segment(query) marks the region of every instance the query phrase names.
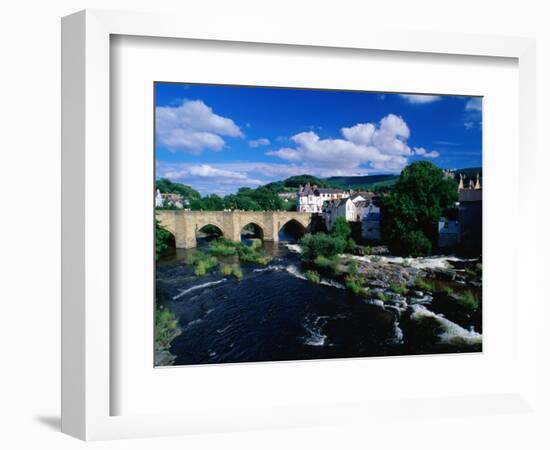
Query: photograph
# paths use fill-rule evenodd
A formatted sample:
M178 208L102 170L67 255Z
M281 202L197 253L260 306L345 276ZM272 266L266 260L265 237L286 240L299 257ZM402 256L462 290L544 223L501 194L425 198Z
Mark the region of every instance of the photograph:
M151 200L155 266L154 367L216 364L469 353L482 352L482 279L483 97L474 96L325 89L316 88L201 84L175 80L154 82L154 144L155 166Z

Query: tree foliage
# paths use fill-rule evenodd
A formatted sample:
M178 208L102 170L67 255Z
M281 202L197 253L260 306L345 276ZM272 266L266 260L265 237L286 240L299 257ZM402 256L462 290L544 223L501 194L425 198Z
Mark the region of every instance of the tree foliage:
M158 190L162 193L176 193L182 195L186 199L191 201L195 199L200 199L200 193L191 187L185 184L177 183L165 178L162 178L156 181L156 186Z
M340 237L346 241L351 238L352 232L351 225L347 221L345 217L340 216L336 218L331 233L332 235Z
M163 228L159 224L156 220L155 233L155 248L156 252L155 256L157 260L162 253L168 248L169 242L171 238L171 233Z
M394 188L384 199L382 207L382 216L381 229L383 238L394 253L403 255L418 256L429 254L437 242L437 223L444 209L457 199L457 185L455 180L446 178L441 170L431 162L425 161L417 161L406 167L402 172L399 179Z
M302 249L302 258L305 261L311 262L315 261L318 256L322 256L328 258L343 253L346 247L346 242L342 237L330 235L323 233L309 234L308 232L299 242Z

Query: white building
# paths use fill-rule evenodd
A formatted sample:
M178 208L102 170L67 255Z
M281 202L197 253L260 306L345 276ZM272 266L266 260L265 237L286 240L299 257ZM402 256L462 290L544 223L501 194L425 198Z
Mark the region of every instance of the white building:
M159 189L156 189L155 200L155 207L160 208L163 206L163 199Z
M350 197L324 202L322 210L326 228L330 231L338 217L344 217L347 222L360 222L369 210L368 208L374 197L374 193L366 192L367 193L359 192L351 195Z
M323 188L319 188L315 185L311 186L309 183L304 186L300 186L297 195L297 211L301 212L316 213L323 213L323 202L349 197L349 193L339 189Z

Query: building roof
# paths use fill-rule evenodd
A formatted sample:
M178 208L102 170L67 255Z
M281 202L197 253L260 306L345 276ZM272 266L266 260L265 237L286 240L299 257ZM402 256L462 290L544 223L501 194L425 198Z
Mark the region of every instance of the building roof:
M344 191L340 189L330 188L319 188L315 185L311 185L308 183L304 186L299 186L298 195L301 196L315 195L318 196L321 194L334 194L343 193Z
M332 194L343 193L344 191L340 189L332 188L317 188L316 191L317 192L320 194Z

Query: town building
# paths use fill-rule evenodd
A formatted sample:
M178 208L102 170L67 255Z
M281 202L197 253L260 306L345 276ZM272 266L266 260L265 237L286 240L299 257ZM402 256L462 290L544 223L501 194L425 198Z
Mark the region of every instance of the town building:
M315 185L311 185L308 183L304 186L300 185L297 194L297 211L301 212L316 213L322 213L323 203L327 201L340 199L349 197L349 193L340 189L326 188L320 188Z
M277 194L279 198L280 198L284 201L287 202L296 198L297 194L296 192L281 192Z
M159 189L156 189L155 196L155 207L159 208L163 207L163 201L162 196Z
M464 176L460 174L458 194L459 205L458 218L460 225L460 243L461 247L466 254L477 255L481 253L482 245L482 188L479 174L477 174L475 182L471 178L467 183Z
M380 224L381 214L380 210L380 206L371 201L363 208L361 222L361 234L363 239L367 241L378 241L381 239Z
M180 194L176 193L161 193L157 188L155 198L155 206L158 208L166 207L183 208L190 203Z
M460 241L460 222L457 220L452 220L447 218L441 217L438 223L438 247L441 249L456 247Z
M354 222L361 223L362 228L362 222L369 213L374 213L371 217L371 221L379 221L380 211L378 206L376 205L378 198L373 192L358 192L352 194L348 197L335 200L330 200L323 203L322 213L326 228L330 231L338 217L344 217L347 222ZM371 228L377 228L379 237L379 222L378 225L370 224Z

